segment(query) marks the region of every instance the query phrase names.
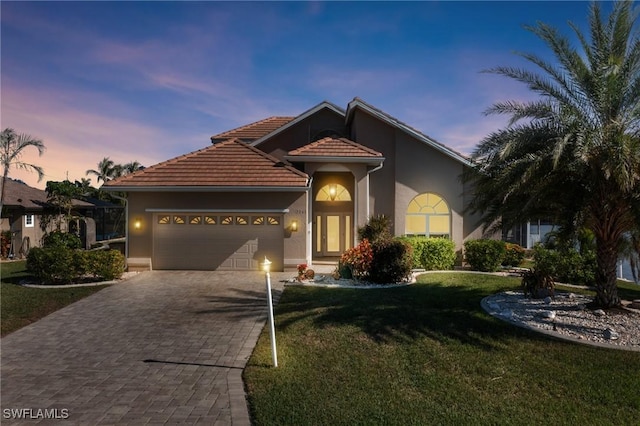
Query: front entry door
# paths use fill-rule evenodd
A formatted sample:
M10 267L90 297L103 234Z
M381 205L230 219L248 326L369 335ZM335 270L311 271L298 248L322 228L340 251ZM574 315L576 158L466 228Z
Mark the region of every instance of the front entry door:
M316 240L315 249L317 256L328 257L336 257L341 255L346 249L350 248L352 239L351 234L352 230L351 213L321 213L316 216Z

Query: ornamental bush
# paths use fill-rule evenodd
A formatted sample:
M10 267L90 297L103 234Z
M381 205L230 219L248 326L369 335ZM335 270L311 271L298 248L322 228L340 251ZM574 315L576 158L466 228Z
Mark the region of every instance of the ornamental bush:
M386 215L378 215L370 218L367 223L358 229L358 236L361 241L367 239L371 244L379 240L384 240L392 238L391 231L391 221Z
M79 276L75 263L80 261L80 256L74 255L75 251L59 244L45 248L34 248L30 250L27 256L27 270L35 276L41 283L48 284L65 284L70 282Z
M453 269L456 257L454 241L444 238L431 238L423 236L412 236L408 237L401 237L401 240L409 244L412 249L412 265L413 269L422 268L426 270L448 270Z
M87 251L71 249L62 245L54 245L46 248L32 248L27 257L27 270L31 273L43 284L65 284L90 278L96 280L111 280L119 278L125 270L125 258L118 250Z
M340 265L349 269L352 277L356 279L360 279L366 277L369 272L373 258L373 254L371 245L368 239L363 239L358 245L345 251L342 255L340 261Z
M91 251L83 252L88 259L88 273L97 279L108 281L120 278L125 270L126 263L124 255L117 250L101 250L97 251Z
M508 266L517 267L522 263L525 257L526 252L524 248L517 244L509 243L505 243L505 254L501 264L504 266Z
M410 245L398 238L392 239L379 239L372 244L372 260L368 274L368 278L371 282L381 284L402 282L407 280L411 276L412 262L412 250Z
M65 247L71 249L80 249L82 246L82 242L80 238L76 235L71 233L59 231L52 231L43 237L43 248L58 247Z
M479 239L465 242L465 256L467 261L473 270L488 272L493 272L499 269L505 254L505 241L486 239Z
M595 251L588 249L583 249L582 253L574 248L560 247L556 249L545 248L542 244L537 244L534 248L534 256L535 268L553 277L555 281L574 284L591 285L595 285L596 263Z

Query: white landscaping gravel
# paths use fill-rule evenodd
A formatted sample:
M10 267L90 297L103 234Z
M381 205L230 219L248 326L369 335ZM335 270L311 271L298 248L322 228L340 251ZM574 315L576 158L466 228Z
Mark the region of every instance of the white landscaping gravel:
M586 305L592 301L593 297L569 293L557 293L555 297L549 300L526 298L522 292L508 291L486 297L482 302L483 308L494 317L522 326L562 338L566 338L580 342L631 350L640 351L640 311L626 308L606 311L588 309Z

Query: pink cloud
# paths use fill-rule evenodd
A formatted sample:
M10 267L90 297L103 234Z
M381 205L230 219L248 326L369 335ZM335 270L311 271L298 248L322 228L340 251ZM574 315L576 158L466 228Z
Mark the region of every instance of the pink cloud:
M165 136L160 130L113 114L111 110L91 106L96 105L109 105L114 103L97 95L64 93L52 90L46 91L20 86L3 78L2 109L2 128L11 127L22 133L27 133L42 140L47 148L44 156L38 157L36 150L26 152L21 160L43 167L46 175L42 182L37 183L37 175L13 170L10 175L36 187L44 188L47 180L63 180L68 177L71 181L85 177L85 171L95 167L104 156L108 156L116 162L123 163L136 160L145 165L150 165L166 159L159 151L158 146ZM75 102L67 102L73 98Z

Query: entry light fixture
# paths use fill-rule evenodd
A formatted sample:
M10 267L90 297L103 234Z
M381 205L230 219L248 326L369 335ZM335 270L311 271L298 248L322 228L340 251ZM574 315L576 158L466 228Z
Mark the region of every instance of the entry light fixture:
M292 232L296 232L298 229L298 222L295 220L293 220L290 225L290 229Z
M134 222L134 228L136 229L140 229L142 225L142 222L140 218L136 218Z
M335 201L335 200L337 193L337 187L335 184L331 184L329 188L329 196L331 200L331 201Z

